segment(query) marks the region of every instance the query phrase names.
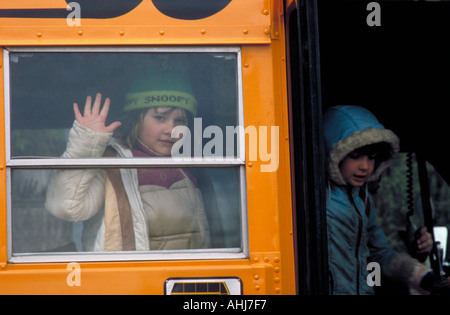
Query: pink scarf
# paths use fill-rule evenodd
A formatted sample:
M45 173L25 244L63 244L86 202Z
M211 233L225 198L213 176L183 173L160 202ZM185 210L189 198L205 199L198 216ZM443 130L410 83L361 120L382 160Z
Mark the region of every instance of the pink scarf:
M174 168L161 168L145 168L137 169L138 173L138 178L139 186L146 185L155 185L163 187L168 189L175 183L179 181L184 179L186 174L190 180L197 186L197 182L195 177L190 171L186 169ZM137 141L135 147L132 151L134 157L161 157L146 146L139 141Z

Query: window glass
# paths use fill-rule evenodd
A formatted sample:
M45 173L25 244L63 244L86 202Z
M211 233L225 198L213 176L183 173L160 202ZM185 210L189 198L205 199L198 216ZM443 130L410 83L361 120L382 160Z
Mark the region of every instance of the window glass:
M63 170L38 169L28 170L15 168L12 172L12 200L11 204L12 220L12 242L13 254L40 252L83 252L87 251L106 252L110 245L109 250L122 250L122 244L107 244L114 239L121 239L123 231L121 227L119 210L110 205L113 201L106 201L103 183L96 183L95 176L102 180L107 174L107 169L89 169ZM135 233L142 233L141 237L150 237L150 250L200 249L223 248L241 248L241 190L239 176L239 168L149 168L145 169L120 169L125 174L142 174L154 184L141 185L139 189L140 195L137 200L130 200L130 204L143 203L143 210L135 215L144 218L141 222L136 218L135 225L141 224ZM82 181L80 177L93 175L93 179L82 184L75 184L76 179ZM175 181L176 188L166 189L162 185L167 185L168 180ZM178 181L178 177L189 177L189 182ZM79 205L67 205L77 201ZM109 240L105 235L111 235Z
M244 152L240 152L243 130L242 103L240 95L239 49L140 49L107 50L90 48L71 51L46 49L8 51L7 86L7 162L10 193L8 203L9 225L9 258L66 253L153 253L163 251L190 253L246 253L246 236Z
M77 103L82 113L88 95L95 99L97 92L103 95L102 104L107 97L111 100L107 124L116 121L124 122L124 116L134 110L143 108L147 105L180 105L187 109L195 109L195 121L191 120L191 154L215 156L219 154L231 156L237 155L237 140L231 144L234 150L226 150L226 127L239 127L239 104L237 54L224 52L206 53L161 53L142 52L138 53L123 52L119 53L105 52L36 52L10 52L10 77L11 157L30 156L60 157L65 148L60 141L72 126L74 119L73 103Z

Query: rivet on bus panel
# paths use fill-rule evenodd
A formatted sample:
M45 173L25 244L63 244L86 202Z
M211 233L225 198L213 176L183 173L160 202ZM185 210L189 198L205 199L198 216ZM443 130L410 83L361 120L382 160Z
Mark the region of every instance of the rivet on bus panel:
M164 30L160 30L159 34L162 36L166 33L165 32Z
M248 30L246 29L244 29L243 32L243 34L248 34Z
M269 15L269 10L265 9L262 11L262 14L267 15Z
M81 36L85 33L81 30L79 32L78 30L78 35Z
M125 34L125 32L123 30L119 32L120 37L121 36L124 36Z
M36 36L40 38L41 36L42 38L42 33L41 32L37 32L36 35Z
M200 31L202 35L206 34L206 30L203 29Z

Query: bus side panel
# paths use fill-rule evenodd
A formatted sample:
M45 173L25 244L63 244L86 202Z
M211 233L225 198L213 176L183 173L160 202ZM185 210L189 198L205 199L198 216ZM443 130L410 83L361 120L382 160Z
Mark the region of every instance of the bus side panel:
M283 285L283 293L295 293L295 275L294 266L292 208L290 182L289 143L286 98L286 77L283 41L273 41L273 45L246 46L242 48L244 109L245 124L246 128L255 126L259 136L264 135L263 128L267 128L267 138L259 137L256 142L248 135L247 142L247 188L249 228L249 246L252 255L261 252L280 252ZM256 149L258 158L255 162L251 160L251 151ZM266 152L270 158L267 162L260 157ZM267 142L265 148L263 142ZM273 131L278 130L278 134Z
M144 262L134 263L130 262L118 264L114 263L83 263L55 264L51 266L38 264L31 266L8 265L7 270L0 272L0 294L147 294L158 295L165 294L164 283L169 279L193 279L236 278L242 281L242 293L247 295L268 294L277 294L281 292L280 283L277 279L277 264L271 264L275 259L271 254L261 256L257 263L246 261L235 262L226 261L172 262Z
M5 128L4 124L5 120L5 115L4 110L0 110L0 241L0 270L6 266L7 258L7 238L7 209L6 182L6 165L5 142L5 136L4 132ZM4 100L5 102L4 83L4 69L5 65L3 63L3 49L0 48L0 100L1 108L4 109L5 107Z

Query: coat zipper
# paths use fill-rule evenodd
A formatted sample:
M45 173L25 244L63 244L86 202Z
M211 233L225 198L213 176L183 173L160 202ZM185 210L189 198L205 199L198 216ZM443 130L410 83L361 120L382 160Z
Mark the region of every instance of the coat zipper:
M357 295L360 295L360 268L359 253L359 249L361 241L362 233L362 218L360 213L355 203L350 189L348 192L348 197L358 216L358 232L356 245L355 254L356 264L357 268L356 277L356 287Z

